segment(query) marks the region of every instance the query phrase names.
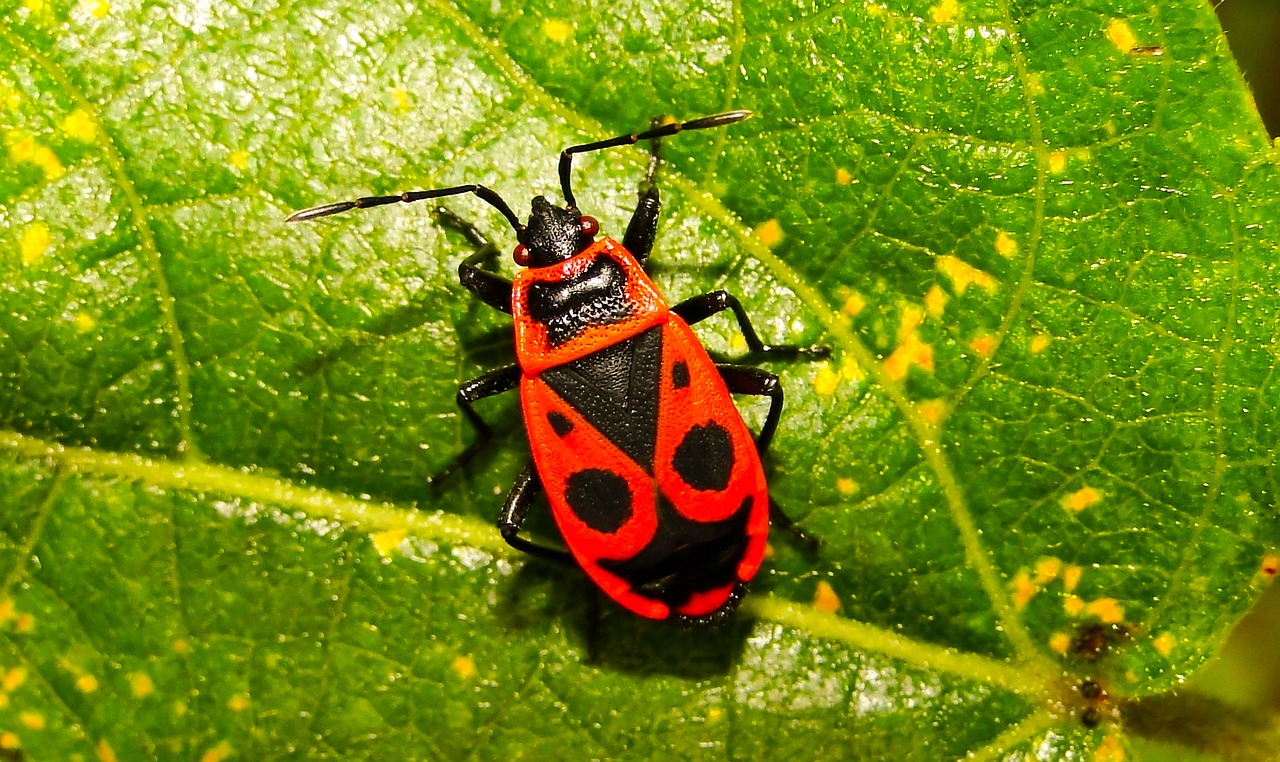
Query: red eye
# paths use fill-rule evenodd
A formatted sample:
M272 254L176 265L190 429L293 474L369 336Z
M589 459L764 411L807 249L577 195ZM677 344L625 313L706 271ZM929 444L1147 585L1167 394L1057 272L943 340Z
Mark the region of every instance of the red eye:
M579 226L582 233L588 236L593 236L599 231L599 223L595 218L588 216L582 216L579 220Z
M513 260L520 266L525 267L529 265L531 259L529 253L523 244L519 244L513 251Z

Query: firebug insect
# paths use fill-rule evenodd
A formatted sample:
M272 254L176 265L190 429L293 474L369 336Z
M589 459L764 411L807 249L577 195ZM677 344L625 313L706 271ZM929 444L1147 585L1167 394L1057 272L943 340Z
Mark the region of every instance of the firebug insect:
M522 268L512 281L480 267L497 252L480 231L443 208L441 218L459 229L478 249L459 266L460 283L487 304L513 316L518 363L499 368L462 385L456 403L479 435L456 462L463 460L492 435L490 427L473 409L475 401L518 388L533 462L520 473L496 522L503 536L513 547L541 557L576 563L605 594L630 611L651 619L709 620L730 611L762 563L770 520L788 527L791 522L770 502L761 461L778 425L784 394L776 375L753 367L713 362L688 325L730 309L753 355L825 357L827 348L763 344L737 299L722 289L669 306L643 268L655 241L660 205L655 179L658 139L683 131L725 126L749 118L749 111L732 111L567 148L558 161L564 207L535 196L525 225L495 191L474 184L333 203L297 212L288 221L303 221L355 209L471 193L498 210L516 232L515 263ZM636 208L621 242L597 237L598 221L580 213L570 183L573 155L653 140L654 150ZM536 544L519 534L537 492L544 491L568 551ZM731 393L769 396L770 406L760 433L754 439L733 403Z

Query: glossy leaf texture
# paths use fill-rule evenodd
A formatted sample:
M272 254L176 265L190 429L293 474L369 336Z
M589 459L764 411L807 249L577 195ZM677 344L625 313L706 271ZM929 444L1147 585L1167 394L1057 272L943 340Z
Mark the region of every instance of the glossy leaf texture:
M0 239L0 748L35 759L397 759L598 757L938 759L1131 755L1126 706L1177 687L1208 658L1280 566L1277 503L1277 162L1208 5L1197 0L892 0L851 4L690 2L152 3L23 1L0 11ZM508 322L459 288L455 269L470 247L418 203L284 225L294 209L365 195L477 182L493 187L523 216L533 194L558 195L554 161L563 147L643 128L658 114L689 118L737 107L755 111L752 121L664 142L664 219L651 270L672 301L722 287L740 296L766 340L831 344L831 362L772 363L788 394L771 464L774 497L823 545L810 557L779 532L761 577L737 616L721 629L675 630L607 609L594 636L582 575L518 558L491 527L504 493L527 458L514 399L480 403L501 435L438 493L425 484L473 439L452 401L458 383L512 360ZM606 233L621 236L648 158L640 147L580 157L574 191ZM475 198L443 201L509 251L515 240L499 215ZM722 357L743 351L730 320L715 318L698 329ZM763 406L742 401L757 426Z

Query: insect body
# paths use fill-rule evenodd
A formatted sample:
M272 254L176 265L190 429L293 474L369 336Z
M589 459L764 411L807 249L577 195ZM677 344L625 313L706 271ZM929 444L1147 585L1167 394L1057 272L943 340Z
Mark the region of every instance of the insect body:
M523 268L512 282L479 266L497 251L476 229L442 209L441 213L480 248L458 268L462 284L491 306L513 315L518 363L494 370L461 386L456 402L480 436L462 455L465 459L492 431L472 407L476 400L518 388L533 462L521 472L506 501L497 524L509 544L536 555L577 563L605 594L632 612L654 619L706 620L727 612L762 564L771 515L786 521L771 505L760 459L775 431L784 397L776 376L753 367L714 363L688 325L730 308L750 348L757 353L825 357L827 349L763 345L736 298L720 290L670 306L642 268L654 243L660 202L652 180L657 164L656 150L636 209L622 241L596 237L598 222L580 213L569 184L572 155L745 120L750 112L736 111L565 149L560 158L560 175L565 207L534 197L528 223L523 225L497 193L476 184L330 204L294 214L289 220L304 220L362 207L472 193L502 212L520 240L512 257ZM537 491L544 491L569 552L536 544L518 534ZM754 439L732 401L731 392L769 396L770 407L760 434Z

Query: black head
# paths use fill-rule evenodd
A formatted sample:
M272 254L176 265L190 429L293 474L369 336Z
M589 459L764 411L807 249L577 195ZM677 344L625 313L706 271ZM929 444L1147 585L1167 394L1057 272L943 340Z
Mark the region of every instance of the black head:
M532 200L530 217L527 225L516 232L520 245L515 249L513 256L518 265L530 267L543 267L563 261L585 250L593 241L598 229L598 223L594 218L582 215L573 207L558 207L540 195Z

